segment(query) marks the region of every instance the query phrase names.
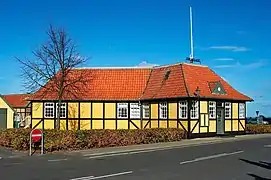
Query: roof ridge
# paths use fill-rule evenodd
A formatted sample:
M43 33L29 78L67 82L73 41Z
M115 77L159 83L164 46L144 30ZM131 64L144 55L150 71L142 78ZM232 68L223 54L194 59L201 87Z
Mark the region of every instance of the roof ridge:
M79 68L73 68L76 69L80 69L78 70L83 69L113 69L111 70L118 69L151 69L154 67L150 66L152 67L148 66L144 67L134 66L130 67L126 66L128 67L79 67L81 68L77 67Z

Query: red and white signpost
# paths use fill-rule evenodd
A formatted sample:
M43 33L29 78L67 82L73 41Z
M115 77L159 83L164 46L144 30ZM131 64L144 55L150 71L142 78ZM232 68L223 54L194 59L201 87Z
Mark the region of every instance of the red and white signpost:
M41 144L41 154L43 154L44 150L44 145L43 134L42 130L38 129L33 129L30 134L30 152L29 154L31 157L32 153L32 144L42 143Z

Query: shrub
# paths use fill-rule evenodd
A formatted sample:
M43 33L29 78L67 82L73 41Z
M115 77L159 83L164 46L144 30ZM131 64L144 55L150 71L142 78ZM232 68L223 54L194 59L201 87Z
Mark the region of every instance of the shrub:
M62 130L44 130L45 144L45 150L49 152L65 150L75 150L106 147L120 146L124 146L138 144L145 144L161 142L166 142L179 141L186 138L186 134L183 130L179 129L164 129L146 129L124 130L68 130L70 131ZM0 130L0 146L11 148L15 150L28 150L29 146L29 141L30 129L8 129L6 130Z
M246 127L247 133L254 134L260 134L267 133L271 133L271 125L267 125L255 124L247 124L247 129Z

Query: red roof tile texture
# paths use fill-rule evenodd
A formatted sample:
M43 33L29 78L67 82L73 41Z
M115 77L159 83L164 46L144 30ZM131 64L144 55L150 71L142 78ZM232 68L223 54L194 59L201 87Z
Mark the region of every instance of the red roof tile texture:
M93 68L85 69L76 69L72 71L71 76L76 77L76 73L84 71L87 77L86 83L78 88L76 93L81 95L77 97L72 97L70 92L65 93L63 99L68 100L74 99L83 100L136 100L159 99L183 97L194 97L195 90L199 87L200 91L200 96L206 98L214 98L238 100L251 101L252 99L236 90L232 87L218 75L208 67L204 66L184 63L179 63L179 64L149 68L133 68L91 69ZM227 93L223 95L213 94L212 93L209 87L209 82L213 82L219 80ZM42 100L57 100L57 91L48 93L42 97ZM32 96L32 99L36 100L42 96L43 88ZM84 93L80 92L84 90Z
M229 99L240 100L251 101L252 99L245 95L237 91L218 75L208 67L207 66L203 66L188 64L182 64L183 68L183 71L185 80L189 94L189 96L193 96L198 86L200 90L200 97L213 98L218 98ZM213 94L212 93L209 87L209 82L214 82L216 81L220 81L222 85L226 92L226 94L225 95Z
M30 95L28 94L11 94L7 95L4 95L2 96L4 99L11 107L16 108L20 107L24 107L29 103L28 99Z

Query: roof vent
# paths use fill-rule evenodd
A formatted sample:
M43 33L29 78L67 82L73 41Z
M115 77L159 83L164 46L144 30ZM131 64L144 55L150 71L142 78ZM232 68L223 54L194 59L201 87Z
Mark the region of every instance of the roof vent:
M216 81L212 82L209 82L209 87L212 94L216 94L225 95L226 93L226 92L222 85L220 81Z

